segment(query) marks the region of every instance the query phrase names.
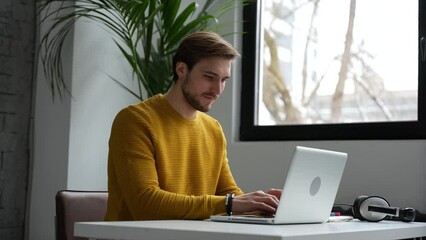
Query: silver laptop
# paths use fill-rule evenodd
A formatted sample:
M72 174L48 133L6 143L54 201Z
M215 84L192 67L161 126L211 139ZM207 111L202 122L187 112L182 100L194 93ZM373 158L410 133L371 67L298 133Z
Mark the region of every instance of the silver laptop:
M213 215L209 218L213 221L230 222L273 224L319 223L328 221L335 199L343 173L347 158L347 153L297 146L294 151L292 159L284 185L283 191L278 208L274 216L269 217L253 215L234 215L230 216L224 215Z

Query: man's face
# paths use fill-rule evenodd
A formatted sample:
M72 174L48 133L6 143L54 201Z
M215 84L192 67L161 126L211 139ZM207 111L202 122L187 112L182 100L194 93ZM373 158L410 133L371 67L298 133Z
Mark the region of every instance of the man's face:
M181 86L182 92L188 104L196 110L204 112L208 112L216 99L221 95L225 87L225 83L230 77L230 73L232 60L216 57L202 59L202 60L195 64L192 70L185 73L182 80L183 81Z

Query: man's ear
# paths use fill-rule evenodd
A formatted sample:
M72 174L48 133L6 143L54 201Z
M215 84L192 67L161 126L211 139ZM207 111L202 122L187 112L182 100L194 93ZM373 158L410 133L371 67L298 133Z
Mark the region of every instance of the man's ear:
M176 69L175 69L177 74L179 78L184 78L182 77L186 76L188 69L187 64L183 62L177 62L176 65Z

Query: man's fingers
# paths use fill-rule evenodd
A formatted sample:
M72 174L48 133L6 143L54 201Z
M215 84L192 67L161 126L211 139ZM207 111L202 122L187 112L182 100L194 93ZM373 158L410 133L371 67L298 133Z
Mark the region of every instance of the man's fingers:
M278 198L276 199L280 199L281 196L283 191L281 190L283 189L275 189L273 188L269 190L268 191L267 193L275 196L276 197Z
M262 191L258 191L235 197L233 205L233 211L241 213L246 212L259 211L267 213L274 213L279 204L279 200L276 195L266 193Z

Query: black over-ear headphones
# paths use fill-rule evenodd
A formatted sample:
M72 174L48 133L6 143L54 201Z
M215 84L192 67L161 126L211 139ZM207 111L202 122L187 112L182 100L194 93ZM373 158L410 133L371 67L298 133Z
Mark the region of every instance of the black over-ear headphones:
M377 196L365 196L363 195L356 198L353 205L352 209L354 217L362 221L378 222L388 217L394 217L394 219L400 220L406 222L411 222L415 220L416 215L416 211L412 208L407 208L401 209L397 207L391 207L388 201L381 197Z

